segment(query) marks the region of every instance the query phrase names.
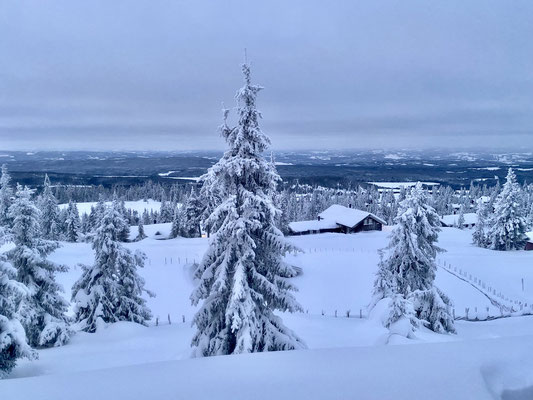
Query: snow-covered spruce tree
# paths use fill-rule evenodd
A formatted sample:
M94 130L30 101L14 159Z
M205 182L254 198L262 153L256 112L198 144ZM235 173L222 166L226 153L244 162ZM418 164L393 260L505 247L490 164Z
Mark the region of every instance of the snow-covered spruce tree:
M53 193L48 175L46 173L45 177L43 190L38 200L37 204L41 211L41 221L40 221L43 238L50 240L55 240L59 239L58 225L59 217L59 209L57 201Z
M171 202L164 200L161 203L160 209L160 213L158 221L158 223L167 223L172 221L173 216L173 212L175 208Z
M33 347L61 346L68 341L72 333L65 314L68 304L60 293L63 289L55 280L56 273L66 271L66 267L51 262L46 257L60 246L55 241L48 241L42 238L39 222L41 218L40 210L36 206L31 199L32 192L26 187L18 185L14 203L9 208L8 217L13 221L12 234L15 247L6 253L8 259L17 270L17 280L26 286L29 290L29 295L20 299L18 306L18 312L27 335L29 344Z
M123 222L122 226L118 227L119 231L118 236L119 241L124 242L129 242L130 226L128 211L125 206L124 200L119 201L118 196L114 193L114 202L118 203L118 208L123 217Z
M7 261L4 254L0 254L0 379L5 378L15 366L18 359L23 358L33 359L36 358L36 352L31 349L27 342L24 329L19 320L16 312L19 299L23 298L29 295L29 291L22 283L15 281L16 273L16 269L11 265ZM0 227L0 243L6 243L4 229Z
M460 207L458 216L456 224L458 229L464 229L465 222L464 211L464 207L462 204Z
M224 123L220 130L229 147L223 156L203 177L203 192L214 191L221 200L209 217L208 222L212 229L209 247L196 272L196 277L201 281L191 296L193 304L202 304L193 321L197 329L192 341L197 356L203 356L297 349L306 346L292 331L285 327L280 317L274 315L273 310L297 312L301 308L291 293L296 288L286 279L294 273L294 269L283 261L283 255L292 248L274 224L276 216L280 211L274 207L272 199L279 177L275 169L262 155L271 141L261 130L258 123L260 114L256 107L256 97L261 87L250 84L250 65L244 64L242 68L244 76L244 85L237 93L239 122L237 126L229 127L226 122L229 110L224 111Z
M6 163L1 166L0 189L0 226L10 226L10 220L8 216L8 212L9 208L13 201L13 190L11 186L11 177L8 171Z
M182 229L184 237L193 238L201 236L200 224L200 220L203 212L203 207L198 197L193 189L187 199L185 205L185 209L183 217L183 225Z
M119 292L119 299L116 313L119 320L124 321L130 321L145 325L152 317L151 311L146 304L146 300L141 296L145 293L152 298L156 295L144 288L145 282L143 278L138 274L137 269L144 267L146 255L140 251L133 253L128 249L123 248L120 244L118 251L116 260Z
M395 219L396 225L391 234L389 244L384 250L384 256L380 261L374 287L372 304L373 308L380 300L389 299L391 309L389 316L385 322L385 326L389 327L403 317L410 319L411 325L416 326L420 320L431 329L437 332L455 332L453 320L450 314L450 301L434 285L436 270L436 253L442 250L436 246L440 229L439 216L429 204L429 197L419 182L399 205L398 215ZM407 310L411 307L404 302L410 302L414 310L414 314L402 314L402 310Z
M139 218L138 227L138 233L135 239L135 241L140 241L146 238L147 236L144 231L144 227L143 220L142 218Z
M524 210L520 207L521 195L521 189L516 180L516 176L510 167L505 182L500 193L497 197L494 204L494 212L490 221L490 226L488 234L488 239L491 249L504 251L511 250L523 250L527 240L526 231L526 220L524 214Z
M68 205L66 217L65 222L65 237L67 241L72 242L77 242L79 237L80 229L80 221L79 214L76 203L70 201Z
M180 205L176 204L173 215L172 219L172 223L170 235L170 238L175 238L182 235L183 227L183 213L182 208Z
M477 216L477 220L475 226L474 231L472 235L473 244L479 247L485 248L489 246L487 235L487 226L489 219L489 205L483 202L481 198L476 202L478 202L476 214Z
M101 323L111 323L123 320L145 323L147 318L150 314L140 294L143 290L144 282L135 272L137 266L142 266L142 256L134 255L119 242L120 233L124 223L119 201L115 199L110 206L104 208L101 221L94 234L92 245L95 255L94 265L88 266L84 265L82 275L72 288L72 299L75 304L75 316L79 329L89 332L95 332Z

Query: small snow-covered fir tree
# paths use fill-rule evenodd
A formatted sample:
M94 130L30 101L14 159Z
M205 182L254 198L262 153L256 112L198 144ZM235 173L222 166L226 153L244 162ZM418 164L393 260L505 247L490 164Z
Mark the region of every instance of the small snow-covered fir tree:
M55 242L42 239L39 222L41 218L40 211L31 200L32 193L28 188L18 185L15 202L10 206L8 216L13 222L12 234L15 247L6 253L9 260L17 270L17 280L26 286L29 290L29 295L20 299L18 310L28 338L29 344L34 347L60 346L67 343L72 333L65 314L68 304L60 294L63 290L55 280L55 274L66 271L66 267L51 262L47 257L60 246Z
M465 222L464 211L464 207L462 204L460 207L458 216L457 221L457 228L462 230L463 229L464 229Z
M416 326L419 320L426 324L429 328L437 332L454 332L453 321L449 311L451 301L433 286L437 268L435 260L437 253L442 250L436 246L440 229L440 220L438 215L430 205L428 196L419 182L399 205L398 215L395 219L396 225L391 234L389 245L384 249L385 255L380 261L374 286L372 306L376 305L381 299L389 299L396 309L390 313L390 318L385 321L385 326L390 326L403 317L399 311L409 308L396 298L398 294L412 304L415 314L409 315L412 325ZM446 305L445 309L441 308L442 304Z
M130 227L128 211L125 206L124 200L119 201L118 196L114 193L114 202L116 202L119 210L123 217L123 221L122 225L118 227L119 232L118 237L119 241L124 242L129 242Z
M8 215L8 211L13 201L13 190L11 186L11 177L8 171L7 165L3 164L1 168L0 187L0 226L10 226L10 220Z
M193 321L197 329L192 341L197 356L202 356L296 349L304 347L303 343L292 331L285 327L280 317L275 315L273 310L297 312L301 308L291 293L296 288L286 279L294 273L294 269L283 260L283 255L292 248L275 225L274 221L279 211L274 205L272 199L279 177L274 167L262 155L271 142L260 129L258 121L261 115L256 108L256 95L262 88L251 84L249 64L244 64L242 68L244 76L244 85L237 93L239 122L236 127L227 126L228 109L224 111L224 124L220 130L229 147L221 159L203 177L203 198L219 197L220 201L213 210L207 221L212 230L208 249L196 272L200 284L191 296L193 304L202 304Z
M171 202L164 200L162 200L161 204L159 217L158 222L159 223L166 223L171 222L174 214L173 211L175 210L175 206L174 204L174 208Z
M146 238L147 236L144 231L144 227L143 220L142 218L139 218L138 227L138 233L135 239L135 241L140 241Z
M152 221L150 217L150 215L147 209L146 208L143 212L141 219L143 223L143 225L148 225L152 223Z
M491 219L488 235L488 239L491 249L504 251L509 250L523 250L527 240L526 231L526 221L524 211L520 206L521 202L521 189L516 180L516 176L510 167L505 182L500 193L497 197L494 204L494 212Z
M178 204L176 204L173 215L172 219L172 223L170 235L170 238L175 238L182 235L183 229L183 214L182 207Z
M7 262L5 255L0 253L0 379L5 378L15 366L18 359L23 358L33 359L36 358L36 354L27 343L25 330L19 320L16 312L19 299L29 296L29 291L27 287L21 283L16 281L16 269ZM0 244L6 243L4 229L0 227Z
M145 282L143 278L137 272L138 268L143 268L146 257L146 255L140 251L133 252L120 246L118 249L116 261L118 279L119 295L118 304L116 312L118 319L122 321L130 321L145 325L151 319L152 315L150 310L146 304L146 300L142 297L144 293L153 298L154 294L144 288Z
M91 212L89 216L89 225L92 232L96 231L96 230L100 225L100 223L105 213L106 209L105 203L102 195L100 195L97 203L95 207L91 207Z
M65 222L65 237L67 241L72 242L77 242L79 238L80 230L80 219L78 209L76 203L70 201L68 205Z
M478 202L476 214L477 215L477 219L472 237L473 242L476 246L486 248L489 244L487 236L487 225L489 218L489 205L483 202L480 198Z
M94 265L88 266L84 265L82 275L72 288L72 299L75 304L75 317L80 329L89 332L95 332L102 323L111 323L124 320L145 323L150 314L141 295L144 290L144 281L136 274L136 268L143 265L143 258L140 254L134 255L119 242L120 232L124 225L124 217L121 211L120 204L116 198L109 207L105 207L101 221L95 232L92 245L95 255Z
M57 201L52 191L50 180L47 174L45 176L43 190L38 200L37 204L41 211L41 221L40 221L43 239L58 240L59 238L58 226L59 216L59 209Z
M201 236L200 223L201 218L203 211L203 206L193 189L185 202L185 210L183 214L183 222L182 231L184 237L192 238Z

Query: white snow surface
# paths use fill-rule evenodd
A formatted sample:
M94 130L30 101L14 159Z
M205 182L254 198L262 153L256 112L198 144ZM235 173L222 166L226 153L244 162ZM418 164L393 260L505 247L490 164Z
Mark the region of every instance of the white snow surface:
M391 189L398 189L402 187L408 188L414 186L418 183L416 182L368 182L366 183L371 184L379 187ZM441 184L434 182L422 182L421 181L422 185L431 186L438 186Z
M451 214L449 215L445 215L441 217L441 221L449 227L452 227L456 225L459 219L459 214ZM475 213L465 213L463 214L464 218L464 224L467 225L476 224L477 222L477 214Z
M297 221L289 223L289 228L294 232L300 232L313 231L327 229L333 229L339 227L335 221L322 219L320 220L316 219L318 220Z
M394 341L377 320L366 318L378 257L377 250L387 244L388 230L351 234L322 234L288 238L303 251L286 257L289 261L303 269L303 274L293 279L300 290L296 296L306 312L299 314L282 314L285 323L305 340L310 350L191 359L190 341L194 330L189 324L196 309L190 305L189 297L195 285L192 279L192 264L199 261L207 247L207 238L156 240L155 233L160 232L159 238L168 236L171 224L145 225L148 239L126 244L127 248L143 250L147 255L146 267L139 272L146 280L146 287L156 293L158 297L146 299L160 325L155 327L155 320L147 327L125 322L109 325L93 334L79 332L66 347L39 350L39 361L21 361L9 378L0 382L0 398L23 400L141 399L353 399L530 399L533 392L533 317L524 316L477 322L456 321L458 335L439 335L423 329L417 331L413 340ZM448 251L439 255L439 263L446 262L447 269L439 267L435 284L452 298L457 315L464 315L466 307L473 313L499 315L499 311L476 286L469 274L493 286L510 298L529 304L533 303L533 252L520 251L500 252L471 246L471 232L443 227L438 245ZM78 263L91 263L93 258L90 245L83 243L64 243L51 258L70 266L70 271L57 277L70 298L70 288L81 272ZM466 277L454 275L454 267L466 273ZM387 343L409 343L414 345L383 345ZM136 236L136 227L132 227L131 237ZM526 282L522 291L521 278Z
M161 206L161 202L150 199L145 200L147 201L142 200L134 201L125 201L125 208L133 211L137 211L141 215L146 209L148 212L152 211L159 211ZM80 215L86 213L88 216L91 212L91 207L95 207L97 204L97 202L81 202L76 204ZM60 209L68 208L68 203L64 204L59 204ZM106 205L110 205L111 201L105 203Z

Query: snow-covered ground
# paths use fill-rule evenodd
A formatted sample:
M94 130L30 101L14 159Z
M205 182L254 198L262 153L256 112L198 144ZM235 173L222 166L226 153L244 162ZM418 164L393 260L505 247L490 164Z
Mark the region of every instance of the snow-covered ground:
M141 215L146 209L149 213L151 211L155 211L159 212L161 206L161 202L150 199L146 199L148 200L128 201L125 202L125 208L133 211L137 211ZM80 215L85 213L89 215L91 212L91 208L96 206L97 202L81 202L76 204ZM68 207L68 204L61 204L58 206L62 209ZM111 202L104 203L107 205L111 204Z
M145 225L146 240L125 245L130 248L143 250L147 255L147 262L142 274L146 280L146 287L156 292L158 297L147 300L160 325L145 327L129 323L114 324L94 334L79 333L65 347L41 350L39 361L21 361L8 379L0 382L0 398L13 399L211 399L484 399L533 399L533 317L524 316L477 322L457 321L457 335L439 335L421 329L411 345L384 345L388 332L375 321L365 318L378 258L377 250L386 245L388 232L368 232L350 235L336 234L309 235L289 238L303 251L286 257L304 270L303 275L294 278L299 290L296 296L306 312L299 314L283 314L284 322L304 339L310 350L277 353L191 359L190 341L193 333L190 322L195 310L188 299L194 285L191 275L192 264L200 260L207 245L207 238L159 240L170 232L170 224ZM465 308L483 310L489 306L490 314L499 315L499 310L491 302L475 279L489 283L508 296L529 304L533 302L533 251L499 252L472 247L469 230L443 228L438 245L448 251L439 256L440 263L446 262L446 268L439 268L436 284L454 300L457 315L464 315ZM65 243L51 258L70 266L70 271L58 277L70 296L70 288L81 272L78 263L91 263L93 255L89 244ZM454 272L454 268L460 269L467 277Z

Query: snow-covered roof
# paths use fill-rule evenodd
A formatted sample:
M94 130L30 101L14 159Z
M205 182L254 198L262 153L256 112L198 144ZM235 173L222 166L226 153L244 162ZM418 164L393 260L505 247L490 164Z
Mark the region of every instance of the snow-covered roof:
M292 222L288 224L292 232L301 232L314 231L337 228L339 225L352 228L369 216L370 216L385 226L386 222L380 218L369 212L337 205L332 205L323 212L319 214L320 219L314 220Z
M441 216L441 221L444 225L449 226L454 226L456 225L459 218L459 214L453 214L451 215L446 215L442 217ZM465 213L464 216L464 225L469 225L478 223L477 222L477 214L475 213Z
M315 220L301 221L293 222L289 223L289 228L294 232L301 232L314 231L326 229L332 229L337 228L338 225L333 221L323 220Z
M346 226L352 228L358 224L366 218L366 217L371 216L376 220L385 225L386 223L385 221L371 213L364 211L352 208L345 207L341 205L332 205L320 214L319 213L319 217L325 220L332 221L340 225Z
M533 231L529 232L527 232L526 235L528 238L528 242L529 242L533 243Z

